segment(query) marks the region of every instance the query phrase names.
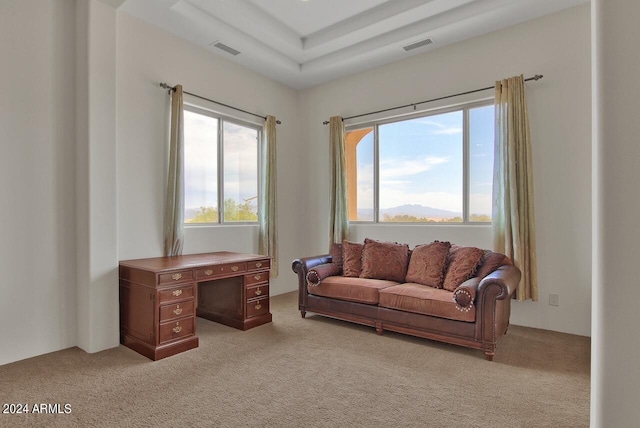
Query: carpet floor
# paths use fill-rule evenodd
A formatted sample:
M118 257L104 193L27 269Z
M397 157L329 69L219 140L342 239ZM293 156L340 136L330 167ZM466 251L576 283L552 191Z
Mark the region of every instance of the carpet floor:
M505 427L585 427L589 426L590 338L515 326L499 341L494 362L485 361L483 352L388 332L378 337L374 329L310 314L304 320L299 316L295 292L273 297L270 303L274 322L244 332L199 318L197 322L199 348L154 362L123 346L92 354L73 348L0 366L0 403L6 411L10 404L52 404L51 411L62 413L0 414L0 427L38 426L81 427Z

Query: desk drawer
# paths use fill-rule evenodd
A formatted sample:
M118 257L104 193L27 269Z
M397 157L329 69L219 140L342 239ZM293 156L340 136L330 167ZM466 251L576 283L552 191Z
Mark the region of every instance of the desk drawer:
M175 302L181 300L186 300L190 299L193 300L194 294L194 284L185 284L185 285L169 288L163 289L159 291L159 304L171 302Z
M177 271L169 273L159 275L159 284L166 285L172 283L177 283L191 281L193 280L193 270L183 270L181 271Z
M245 272L247 271L246 263L242 262L243 263L233 263L217 265L210 266L196 270L196 279L204 279L210 277L214 278L218 276L221 276L237 274Z
M195 317L192 317L160 324L160 343L166 342L177 339L194 334L195 328Z
M269 272L258 272L260 273L256 273L245 275L245 277L244 282L246 287L256 284L265 283L269 281Z
M265 295L265 297L253 300L247 302L246 307L246 318L262 315L269 313L269 297Z
M248 287L246 290L246 299L248 300L261 297L269 296L269 284L267 283L268 284L257 285L259 286Z
M169 305L164 305L160 307L160 322L164 322L176 319L188 317L192 317L194 314L194 299Z
M247 263L247 267L249 271L261 269L269 269L270 267L270 259L264 259L266 260L261 260L249 262Z

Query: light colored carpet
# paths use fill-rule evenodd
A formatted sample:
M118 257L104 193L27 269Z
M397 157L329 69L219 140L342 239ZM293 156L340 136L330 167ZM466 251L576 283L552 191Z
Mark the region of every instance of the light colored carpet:
M513 326L499 343L494 361L488 363L480 351L387 332L379 337L373 329L309 314L303 320L297 310L296 292L272 298L273 323L244 332L201 319L196 324L201 347L154 363L123 346L95 354L89 354L74 348L0 366L0 403L24 403L71 404L71 414L0 415L0 426L159 427L576 427L589 426L590 342L588 338Z

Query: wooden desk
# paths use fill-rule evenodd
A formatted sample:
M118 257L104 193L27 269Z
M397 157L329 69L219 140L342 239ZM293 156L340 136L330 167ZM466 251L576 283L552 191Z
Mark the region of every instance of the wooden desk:
M163 358L197 347L195 315L243 330L249 329L273 321L269 308L269 280L270 258L265 256L227 252L211 253L120 261L119 266L120 316L120 340L122 344L154 360Z

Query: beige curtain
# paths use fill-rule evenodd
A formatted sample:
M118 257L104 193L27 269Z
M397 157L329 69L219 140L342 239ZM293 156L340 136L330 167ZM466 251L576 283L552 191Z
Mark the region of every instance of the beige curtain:
M183 96L182 85L176 85L172 93L171 102L171 112L170 143L168 178L164 223L164 250L165 256L174 256L182 254L184 225L184 173L183 169L184 145L184 125Z
M271 274L272 277L278 277L278 257L277 234L277 197L276 192L277 186L276 141L276 118L272 116L267 116L265 122L263 130L263 144L261 152L261 182L259 202L260 203L259 216L259 223L260 227L259 236L259 250L260 254L272 257Z
M538 301L537 268L535 233L533 180L532 175L533 171L529 125L525 95L524 79L522 75L495 82L495 144L492 224L494 249L509 256L517 267L522 271L522 278L515 295L519 301L529 299Z
M348 221L347 190L345 150L345 129L342 117L338 116L330 117L329 127L330 125L330 246L334 243L339 243L348 238Z

